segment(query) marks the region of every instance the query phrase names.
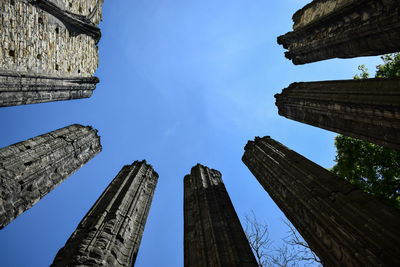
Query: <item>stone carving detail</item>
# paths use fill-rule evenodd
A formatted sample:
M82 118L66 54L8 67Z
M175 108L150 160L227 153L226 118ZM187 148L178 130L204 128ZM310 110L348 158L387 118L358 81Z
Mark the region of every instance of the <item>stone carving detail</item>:
M98 25L101 22L102 18L102 14L101 10L104 0L88 0L76 2L76 0L49 0L52 2L61 7L65 8L68 12L84 16L89 19L94 25Z
M279 37L277 42L289 51L284 54L288 59L292 60L294 64L303 64L333 58L347 58L385 54L400 51L400 2L395 0L314 0L293 15L294 26L293 31Z
M395 78L391 79L370 79L293 83L280 94L275 95L277 107L280 115L297 121L357 138L385 146L400 150L400 79Z
M90 20L91 15L88 17L81 15L72 13L59 7L55 4L48 0L28 0L31 4L36 6L47 12L59 20L64 24L71 34L75 35L84 34L90 36L95 40L97 44L101 37L101 33L99 28Z
M146 161L136 161L131 165L126 165L122 169L106 189L80 223L75 231L68 240L63 248L60 249L51 266L134 266L156 185L158 179L158 175Z
M4 148L0 149L0 230L23 212L31 207L53 189L101 151L100 137L97 134L97 130L94 130L90 127L75 124L67 127L50 132Z
M100 31L97 26L101 19L101 12L103 0L83 0L79 1L67 0L15 0L11 1L0 1L0 12L1 16L0 25L0 72L3 78L7 78L8 82L19 76L34 78L43 78L27 82L33 84L32 89L40 89L42 80L44 89L36 93L28 93L24 95L29 98L44 97L43 101L27 99L23 104L62 100L85 97L89 97L90 93L81 91L77 94L77 80L80 85L87 83L91 84L83 87L94 88L96 79L94 75L98 65L98 50L97 43L100 37ZM63 90L68 90L68 84L72 92L63 92L64 97L59 97L60 93L53 91L45 93L41 91L49 90L49 78L69 80L63 85ZM0 94L0 102L8 102L3 97L14 99L21 99L21 92L15 91L15 97L11 96L14 91L13 85L7 94ZM55 87L60 83L54 81ZM6 77L5 74L13 74ZM70 80L74 81L71 85ZM79 80L83 78L92 78Z
M67 77L63 78L49 75L48 76L40 75L35 76L27 74L23 74L8 72L0 72L0 107L39 103L85 98L89 98L92 94L96 87L96 85L100 80L96 77Z
M386 206L334 174L296 153L269 137L257 138L253 141L248 141L242 160L275 202L300 233L321 260L324 266L400 266L400 213L393 208Z
M221 178L221 173L216 170L198 164L192 168L190 175L186 175L184 179L184 265L188 267L225 266L235 267L236 266L258 266L235 211Z

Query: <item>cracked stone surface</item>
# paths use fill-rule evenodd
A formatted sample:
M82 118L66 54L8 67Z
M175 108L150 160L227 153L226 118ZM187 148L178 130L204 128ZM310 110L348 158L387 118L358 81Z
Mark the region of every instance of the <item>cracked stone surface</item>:
M184 178L184 266L189 267L227 266L231 267L248 266L258 266L252 251L222 180L220 172L198 164L191 169L191 173Z
M292 60L294 64L304 64L332 58L347 58L378 55L400 51L400 2L396 0L314 0L298 11L293 16L294 23L293 28L294 30L279 37L277 42L289 51L284 54L288 59Z
M381 145L400 150L400 78L392 78L390 79L374 79L346 80L315 82L309 82L293 83L287 88L283 89L282 93L275 95L276 101L276 105L281 116L318 127Z
M22 213L31 207L53 189L101 151L100 137L97 135L97 131L88 126L75 124L0 149L0 229L4 227Z
M278 206L299 232L321 260L324 266L400 266L400 212L378 201L339 177L279 143L269 137L257 138L253 141L249 141L245 147L245 151L242 160Z
M124 166L118 174L113 180L80 223L63 248L60 249L51 266L122 266L126 267L134 265L142 237L158 178L158 174L153 170L152 166L143 161L135 161L133 164Z

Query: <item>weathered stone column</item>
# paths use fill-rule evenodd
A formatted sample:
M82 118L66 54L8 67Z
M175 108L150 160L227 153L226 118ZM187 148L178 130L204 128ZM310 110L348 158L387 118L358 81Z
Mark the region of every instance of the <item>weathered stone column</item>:
M158 175L153 169L151 165L146 164L146 161L136 161L131 165L126 165L122 169L106 189L80 223L75 231L68 240L63 248L60 249L51 266L134 266L156 185L158 179Z
M85 98L90 97L99 80L94 75L98 65L98 48L97 44L102 34L98 26L102 18L102 8L103 0L83 0L77 1L55 0L14 0L12 1L0 1L0 12L1 16L0 25L0 80L0 107Z
M100 137L97 134L97 130L94 130L90 127L76 124L42 135L27 140L4 148L0 149L0 230L23 212L31 207L53 189L101 151Z
M96 77L63 77L65 78L54 76L35 75L7 72L0 71L0 107L39 103L66 100L85 98L89 98L92 94L96 87L96 85L100 80Z
M400 266L400 213L396 210L381 203L339 177L279 143L269 137L257 138L253 141L248 141L242 160L275 202L311 247L321 260L324 266Z
M294 25L293 30L282 36L278 37L278 43L289 51L284 54L288 59L292 60L294 64L303 64L333 58L349 58L363 56L369 56L395 52L400 51L400 2L396 0L314 0L296 12L293 16Z
M400 78L392 78L390 79L373 79L347 80L316 82L293 83L280 94L275 95L276 103L281 116L304 123L374 143L400 150Z
M184 266L189 267L197 267L220 266L233 267L238 266L258 266L230 199L221 178L221 173L216 170L198 164L191 169L191 174L185 176L184 181Z

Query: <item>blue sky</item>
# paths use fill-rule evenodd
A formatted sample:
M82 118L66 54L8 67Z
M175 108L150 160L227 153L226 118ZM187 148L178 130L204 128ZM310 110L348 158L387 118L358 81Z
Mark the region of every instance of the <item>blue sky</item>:
M34 206L0 231L0 265L6 267L48 266L89 209L122 167L136 160L146 159L153 166L160 176L135 266L183 266L183 178L197 162L219 170L238 214L241 219L253 209L259 220L268 222L272 238L279 244L279 238L286 236L286 229L280 219L284 216L241 161L244 144L255 136L268 135L324 167L331 167L334 163L335 149L333 143L336 134L280 117L274 104L274 95L293 82L352 78L360 64L365 64L373 74L380 57L368 57L353 59L335 59L296 67L283 56L284 49L276 44L276 37L289 31L292 25L291 15L309 1L302 0L283 0L279 1L251 0L212 1L208 0L134 0L106 1L103 7L102 38L99 44L100 62L96 75L101 79L91 99L87 99L11 107L0 109L0 148L75 123L90 125L99 130L103 151Z

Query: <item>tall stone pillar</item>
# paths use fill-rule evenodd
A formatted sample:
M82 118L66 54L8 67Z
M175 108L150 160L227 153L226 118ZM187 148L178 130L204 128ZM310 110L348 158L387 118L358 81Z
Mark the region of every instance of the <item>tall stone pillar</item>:
M190 175L186 175L184 179L184 266L189 267L226 266L226 267L253 266L258 266L230 199L221 178L221 173L216 170L198 164L191 169Z
M269 137L257 138L253 141L248 141L242 160L275 202L311 247L321 260L324 266L400 266L400 213L396 210L381 203L339 177L279 143Z
M0 107L85 98L90 97L98 82L98 78L94 76L98 63L98 45L101 35L98 25L101 21L103 0L82 0L78 1L66 0L13 0L11 1L0 1L0 12L1 16L0 25L0 83Z
M48 75L35 75L7 72L0 72L0 107L49 102L56 101L77 99L90 97L95 89L96 85L100 80L96 77L60 77Z
M136 161L131 165L126 165L122 169L102 194L80 223L75 231L68 240L63 248L60 249L51 266L122 266L126 267L134 266L156 185L158 179L158 175L153 169L151 165L146 164L146 161Z
M400 78L392 78L390 79L368 79L294 83L275 96L279 114L287 118L291 119L345 135L361 139L370 142L400 150Z
M4 148L0 149L0 229L4 227L22 213L31 207L63 181L76 171L101 151L100 137L97 134L97 130L92 129L91 127L74 124L27 140Z
M314 0L296 12L293 16L293 31L289 32L282 36L278 37L278 43L289 51L284 54L288 59L292 60L294 64L303 64L333 58L349 58L363 56L369 56L395 52L400 51L400 2L396 0Z

